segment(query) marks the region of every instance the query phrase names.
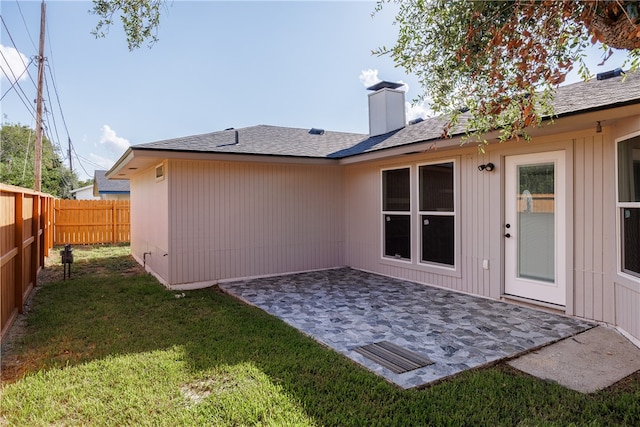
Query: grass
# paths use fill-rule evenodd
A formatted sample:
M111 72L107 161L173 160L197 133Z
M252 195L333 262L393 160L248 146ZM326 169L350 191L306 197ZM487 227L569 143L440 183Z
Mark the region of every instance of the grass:
M532 377L502 365L468 372L422 390L401 390L258 309L243 304L213 288L182 293L167 291L131 259L128 246L73 249L75 258L71 280L62 281L62 268L55 263L46 270L45 281L31 301L24 332L13 338L10 354L3 353L3 383L1 394L0 424L17 425L284 425L397 426L420 425L587 425L591 426L640 425L640 377L638 373L607 390L587 396Z

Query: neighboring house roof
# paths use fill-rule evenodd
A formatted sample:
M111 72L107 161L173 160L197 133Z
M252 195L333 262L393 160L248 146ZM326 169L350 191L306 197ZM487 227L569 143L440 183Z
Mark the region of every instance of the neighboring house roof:
M362 134L335 132L311 132L307 129L300 129L261 125L239 129L233 129L142 144L130 147L110 171L113 175L126 176L121 169L137 155L150 155L154 152L206 153L282 156L323 159L341 159L382 150L419 143L442 141L443 129L447 122L446 117L433 117L380 136L371 137ZM621 83L622 77L616 77L603 80L594 79L564 86L557 89L553 103L555 114L554 119L603 110L640 104L640 72L627 74L625 81ZM460 125L451 133L459 136L463 134L467 116L463 114ZM161 158L160 153L156 157Z
M95 170L94 175L94 195L97 196L101 194L130 194L130 185L129 181L117 180L113 180L107 179L106 175L107 171L105 170Z
M93 185L90 185L86 186L69 191L71 192L69 193L73 194L84 191L91 189L93 189Z

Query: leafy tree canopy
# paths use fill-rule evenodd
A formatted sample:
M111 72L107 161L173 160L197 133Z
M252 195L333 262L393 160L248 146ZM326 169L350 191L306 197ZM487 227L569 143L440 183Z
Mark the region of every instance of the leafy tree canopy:
M395 46L378 48L374 54L391 56L397 65L417 76L423 88L423 93L416 101L427 100L436 113L448 115L451 119L444 131L445 136L459 123L462 111L469 112L466 128L467 133L482 142L482 135L491 130L500 129L502 140L525 135L524 129L540 124L542 118L553 115L551 104L553 89L563 82L569 72L577 66L582 78L591 77L585 61L585 48L601 42L605 59L613 53L612 48L628 50L630 59L624 67L636 71L640 62L640 3L636 0L496 0L475 1L464 0L378 0L376 12L390 2L399 6L395 21L400 31ZM93 13L100 17L93 34L104 38L117 16L121 18L130 51L139 47L144 42L155 43L162 10L166 3L162 0L94 0Z
M582 78L591 77L585 61L585 48L600 42L606 55L612 55L611 47L630 51L628 67L635 70L638 66L640 55L640 5L637 1L607 0L592 1L562 0L469 1L464 0L378 0L377 11L392 1L400 6L395 21L399 28L398 40L393 48L382 47L373 53L389 54L397 64L418 77L424 91L419 99L428 101L434 111L450 115L451 121L445 131L446 135L459 122L462 112L470 112L466 130L483 143L482 134L500 128L502 140L525 135L524 128L539 124L543 116L552 116L551 102L554 88L565 80L567 73L577 66Z
M98 16L99 20L92 34L98 38L102 38L107 35L117 16L120 18L126 37L129 50L133 50L139 48L143 42L148 41L150 46L157 42L157 31L160 21L160 17L165 1L161 0L93 0L93 8L91 12Z
M26 126L14 124L3 124L0 130L0 182L27 188L34 189L34 157L35 131ZM72 189L76 187L78 180L77 176L64 166L58 154L49 140L43 136L42 153L42 192L50 194L57 197L68 198Z

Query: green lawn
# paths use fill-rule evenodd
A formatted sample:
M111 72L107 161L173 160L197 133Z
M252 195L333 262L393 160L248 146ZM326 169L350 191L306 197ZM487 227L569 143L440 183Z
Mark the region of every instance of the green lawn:
M219 425L329 425L333 426L412 425L587 425L591 426L640 425L640 377L638 373L606 391L586 396L520 373L504 365L469 372L422 390L401 390L254 307L247 306L213 288L182 293L167 291L151 276L143 273L128 254L127 246L90 248L75 248L72 278L63 282L61 266L52 264L44 274L46 283L35 293L27 318L26 332L17 338L12 354L3 353L3 378L0 425ZM5 367L5 359L19 359L21 365Z

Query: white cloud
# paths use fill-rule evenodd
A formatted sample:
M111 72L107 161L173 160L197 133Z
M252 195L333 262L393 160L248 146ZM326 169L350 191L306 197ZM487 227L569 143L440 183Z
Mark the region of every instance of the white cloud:
M122 137L117 136L115 131L107 125L103 125L101 129L100 144L104 144L108 149L115 152L120 153L126 150L130 146L130 142L126 139Z
M0 65L1 71L0 78L8 79L9 82L13 84L17 78L20 81L25 79L29 76L25 71L25 65L28 65L29 61L27 57L14 48L5 46L0 44Z
M425 118L433 116L433 111L427 106L426 102L422 101L414 105L410 102L405 102L405 110L407 122L413 120L417 118Z
M371 69L366 69L368 70L362 70L359 76L359 78L362 83L365 87L369 87L381 81L381 80L378 76L378 71L376 68L375 70Z

